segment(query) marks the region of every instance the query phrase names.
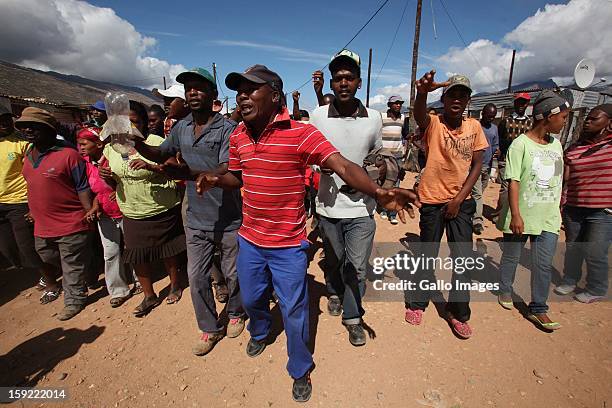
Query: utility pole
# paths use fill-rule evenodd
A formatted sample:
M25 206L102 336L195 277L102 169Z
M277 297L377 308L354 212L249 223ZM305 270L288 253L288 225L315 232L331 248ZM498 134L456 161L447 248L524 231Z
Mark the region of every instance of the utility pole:
M416 77L417 73L418 57L419 40L420 36L421 14L422 6L422 0L417 0L417 5L413 49L412 69L410 91L410 126L412 130L415 129L415 124L413 112L416 93L415 83L417 79Z
M212 66L213 70L213 75L215 83L216 85L217 81L216 64L213 62Z
M366 107L369 107L370 89L371 70L372 54L372 48L370 48L369 51L368 71L367 78L367 92L366 103Z
M166 83L166 78L167 77L163 76L163 82L164 90L168 89L167 88Z
M514 65L515 59L516 50L513 50L510 69L509 78L508 84L507 93L511 93L512 82Z

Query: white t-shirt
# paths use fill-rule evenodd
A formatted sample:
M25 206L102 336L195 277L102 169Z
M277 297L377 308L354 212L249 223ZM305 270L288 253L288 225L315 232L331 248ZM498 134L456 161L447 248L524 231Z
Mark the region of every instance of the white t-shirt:
M359 109L355 116L347 117L340 117L333 105L320 106L313 111L310 117L310 123L320 130L323 134L343 156L361 166L363 161L370 151L382 147L382 118L380 112L365 107L360 103ZM321 174L318 194L316 198L316 209L318 214L330 218L355 218L373 215L376 208L376 202L373 198L359 192L348 194L343 193L338 190L346 183L338 176Z

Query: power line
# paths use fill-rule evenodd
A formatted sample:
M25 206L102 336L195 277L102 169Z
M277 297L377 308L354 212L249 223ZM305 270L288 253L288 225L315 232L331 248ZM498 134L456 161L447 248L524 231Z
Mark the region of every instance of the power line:
M226 96L218 80L219 74L218 66L216 66L217 75L215 76L216 86L217 84L217 89L220 90L224 98L226 98Z
M384 7L389 1L390 0L385 0L381 5L367 21L357 32L340 50L345 49L349 46L352 42L374 18ZM297 88L293 91L297 91L299 90L309 83L310 83L311 79L310 78ZM320 69L321 71L328 67L329 63L328 62L325 66Z
M380 68L372 85L373 88L375 84L376 84L379 76L386 63L391 50L394 44L400 27L403 21L404 17L408 4L410 0L406 0L406 2L399 22L397 26L391 43L388 49L382 64Z
M445 4L443 0L439 0L446 14L451 22L457 33L464 45L466 50L486 77L495 90L499 89L493 80L489 77L487 73L477 59L472 53L469 48L467 43L463 37L457 26L454 21L447 9Z

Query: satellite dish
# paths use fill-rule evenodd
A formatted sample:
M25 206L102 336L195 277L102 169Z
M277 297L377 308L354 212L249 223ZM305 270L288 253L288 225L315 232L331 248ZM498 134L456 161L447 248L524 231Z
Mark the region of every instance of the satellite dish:
M588 87L592 82L594 78L595 74L595 65L593 61L589 59L583 59L577 63L574 73L574 77L576 84L579 88L584 89Z

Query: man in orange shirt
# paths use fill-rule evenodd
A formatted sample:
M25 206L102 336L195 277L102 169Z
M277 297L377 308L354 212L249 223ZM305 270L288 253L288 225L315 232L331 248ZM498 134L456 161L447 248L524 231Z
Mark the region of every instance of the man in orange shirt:
M475 119L462 117L472 93L469 78L456 74L443 83L434 82L435 71L430 71L416 83L417 94L414 107L414 117L423 135L422 141L427 155L427 163L421 175L418 192L422 206L420 210L420 235L422 254L426 259L437 257L442 236L445 230L451 253L453 259L472 257L472 220L476 207L475 201L469 194L480 175L484 150L489 146L479 122ZM452 278L452 284L447 305L447 318L455 334L462 338L469 338L473 332L467 322L470 318L469 295L468 290L458 290L458 283L470 283L469 269L459 270L455 267ZM433 290L427 290L437 281L431 264L414 272L412 279L416 284L414 290L405 291L406 312L405 321L418 326L422 320L422 315L428 304ZM427 114L427 93L444 86L441 100L444 106L442 115Z

